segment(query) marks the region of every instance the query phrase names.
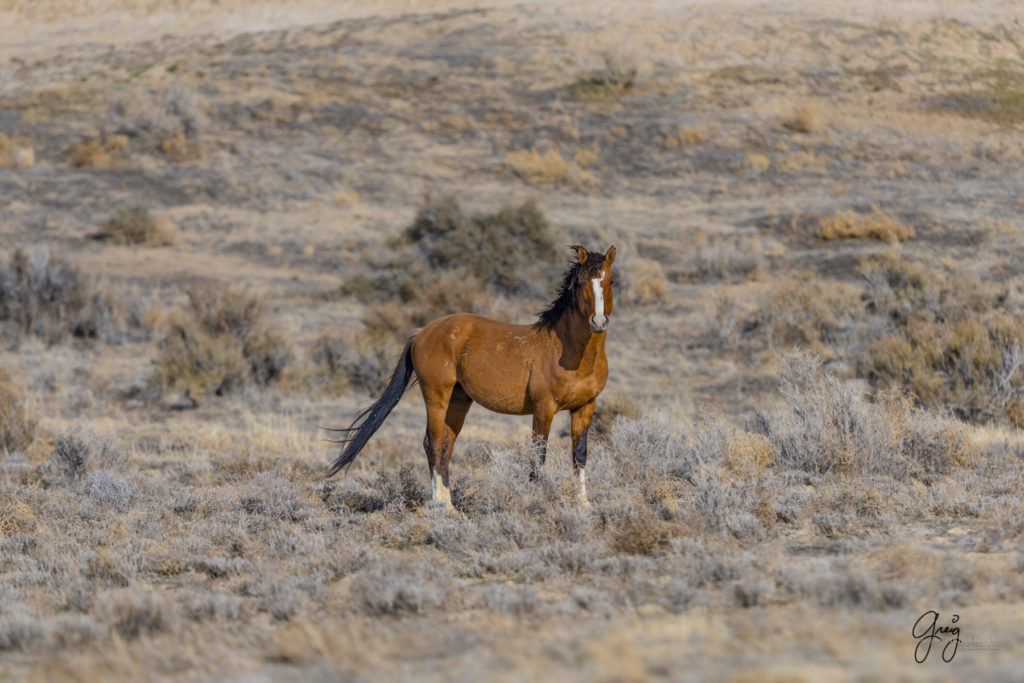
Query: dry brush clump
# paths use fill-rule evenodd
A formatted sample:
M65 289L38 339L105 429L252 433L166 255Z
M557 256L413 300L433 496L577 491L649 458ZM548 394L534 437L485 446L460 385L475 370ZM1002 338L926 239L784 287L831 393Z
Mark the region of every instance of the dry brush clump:
M58 471L68 478L80 479L98 469L117 470L123 467L127 459L127 454L114 437L100 432L88 424L79 422L69 427L55 439L52 460Z
M240 290L222 289L211 283L193 285L187 290L188 304L170 314L164 326L163 337L158 342L155 380L164 390L187 391L195 401L208 392L221 395L248 385L265 386L278 380L293 358L291 346L281 333L271 327L265 319L265 304L262 298Z
M852 211L840 212L833 217L824 217L820 219L819 236L826 240L851 239L849 238L872 239L895 244L905 242L915 236L914 228L903 223L877 206L872 206L869 214L858 214Z
M874 319L874 339L863 362L863 373L879 386L898 387L909 392L924 405L932 407L948 406L961 418L974 421L987 421L1006 418L1019 425L1024 414L1024 331L1018 318L1010 314L1004 306L1005 291L991 283L947 276L924 265L895 254L889 254L865 262L861 268L866 284L867 309Z
M946 474L953 468L966 466L974 455L961 423L940 414L916 411L906 401L891 396L871 401L863 387L855 382L842 382L823 370L818 359L804 352L794 352L783 359L780 371L785 407L772 412L757 411L753 431L766 437L776 449L775 464L813 473L879 474L899 480Z
M202 98L195 90L181 83L176 83L159 92L137 90L130 92L112 104L108 113L107 130L107 141L114 135L124 136L130 143L142 149L159 151L172 161L179 162L196 160L202 157L201 136L207 124Z
M14 381L9 371L5 368L0 367L0 451L11 452L24 450L33 440L38 422L38 417L35 411L25 399L26 390L24 386Z
M175 243L176 237L169 223L164 219L155 217L142 205L126 205L117 210L112 216L99 225L98 238L114 244L129 245L168 246Z
M28 250L17 248L11 254L8 263L0 263L0 325L7 336L15 342L21 335L34 335L51 344L62 341L70 337L89 340L98 339L113 343L122 341L129 330L131 321L123 301L113 293L96 277L80 270L77 265L43 248Z

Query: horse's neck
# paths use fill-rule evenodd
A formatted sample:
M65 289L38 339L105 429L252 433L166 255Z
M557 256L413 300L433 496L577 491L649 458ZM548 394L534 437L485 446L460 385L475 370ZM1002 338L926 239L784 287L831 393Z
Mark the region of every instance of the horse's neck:
M589 324L581 315L567 314L556 324L552 330L561 347L561 354L560 363L562 367L587 373L593 371L604 354L604 344L606 333L596 334L591 332Z

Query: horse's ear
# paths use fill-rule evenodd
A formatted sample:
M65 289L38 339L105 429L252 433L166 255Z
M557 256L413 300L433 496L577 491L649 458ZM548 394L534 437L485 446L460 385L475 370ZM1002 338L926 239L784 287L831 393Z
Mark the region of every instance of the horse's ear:
M616 254L616 250L614 246L610 246L605 255L605 259L606 263L610 266L614 261Z
M575 246L576 251L579 264L585 264L587 260L588 256L588 252L584 247L580 246Z

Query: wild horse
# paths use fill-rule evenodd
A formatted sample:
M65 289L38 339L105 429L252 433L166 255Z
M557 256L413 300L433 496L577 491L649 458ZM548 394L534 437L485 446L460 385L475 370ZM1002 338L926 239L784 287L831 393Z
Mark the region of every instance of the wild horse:
M571 412L572 460L580 504L588 506L585 482L588 431L597 398L607 382L608 370L605 347L608 318L613 308L613 278L614 246L603 255L575 246L577 261L563 275L557 297L532 325L516 325L467 314L455 314L430 322L409 340L381 397L356 417L350 428L338 430L344 434L342 451L329 468L328 477L350 464L388 416L416 375L428 413L424 446L432 480L433 500L450 508L449 463L455 443L473 401L498 413L533 416L533 432L540 464L544 462L547 440L554 415L563 409Z

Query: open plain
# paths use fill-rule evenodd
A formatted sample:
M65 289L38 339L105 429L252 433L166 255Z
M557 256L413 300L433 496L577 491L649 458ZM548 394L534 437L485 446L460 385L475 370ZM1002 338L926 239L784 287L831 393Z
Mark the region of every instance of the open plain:
M1024 2L425 2L0 0L0 680L729 680L733 681L1020 680L1024 677L1024 295ZM347 473L323 480L335 450L322 427L343 427L378 394L410 332L436 317L461 310L524 323L549 302L576 243L598 251L616 245L618 287L607 342L611 373L592 428L588 486L592 509L579 509L573 494L566 416L556 418L547 464L538 482L528 481L529 421L471 409L452 461L454 515L430 505L419 391L413 388Z

